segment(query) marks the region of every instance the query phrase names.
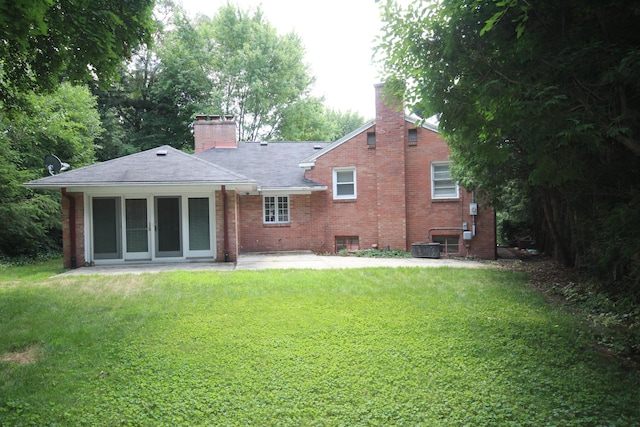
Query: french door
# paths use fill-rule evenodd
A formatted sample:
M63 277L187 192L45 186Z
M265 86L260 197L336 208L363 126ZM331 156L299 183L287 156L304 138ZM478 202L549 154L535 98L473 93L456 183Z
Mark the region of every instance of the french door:
M93 249L93 259L97 261L121 261L150 260L172 258L212 258L215 252L214 201L209 195L196 195L192 197L182 196L136 196L92 197L90 221L92 225L91 242Z
M155 196L155 227L156 257L182 257L183 252L182 247L182 242L181 197L169 196Z
M117 259L121 258L122 254L121 249L121 217L120 198L106 197L93 198L92 213L93 230L94 252L94 259L98 260Z
M148 215L148 203L146 198L138 198L134 199L125 199L125 260L147 260L151 259L149 239L149 231L150 225Z

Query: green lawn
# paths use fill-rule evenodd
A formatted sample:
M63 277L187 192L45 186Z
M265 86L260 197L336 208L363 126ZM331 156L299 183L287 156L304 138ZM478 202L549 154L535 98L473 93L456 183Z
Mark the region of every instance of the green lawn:
M449 269L276 270L253 272L177 272L138 276L47 277L59 271L57 263L0 269L0 356L10 361L0 362L0 425L129 426L181 425L248 426L640 426L640 376L599 352L579 317L560 305L549 305L538 292L527 286L524 275L497 269Z

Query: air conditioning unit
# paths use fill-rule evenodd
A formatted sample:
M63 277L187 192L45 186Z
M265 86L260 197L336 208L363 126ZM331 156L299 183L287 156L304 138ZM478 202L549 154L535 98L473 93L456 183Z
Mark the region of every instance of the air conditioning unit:
M416 258L440 258L440 243L412 243L412 256Z

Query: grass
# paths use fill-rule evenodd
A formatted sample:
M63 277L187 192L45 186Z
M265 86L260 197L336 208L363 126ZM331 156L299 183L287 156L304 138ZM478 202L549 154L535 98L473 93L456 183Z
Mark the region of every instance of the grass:
M7 357L0 365L0 425L141 426L169 425L290 426L499 426L640 426L640 375L598 351L583 320L558 305L549 305L539 293L527 285L523 274L494 269L438 269L278 270L251 272L176 272L137 276L48 277L47 273L59 272L51 263L28 270L5 269L0 272L0 357Z

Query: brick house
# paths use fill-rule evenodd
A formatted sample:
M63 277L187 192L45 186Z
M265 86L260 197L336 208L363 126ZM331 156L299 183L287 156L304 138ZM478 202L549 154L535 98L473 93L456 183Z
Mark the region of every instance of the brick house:
M417 242L439 242L442 254L494 259L496 250L495 217L493 208L476 205L473 194L461 188L451 179L448 146L431 125L416 126L417 120L384 99L380 83L376 89L376 118L335 142L237 142L234 118L226 116L197 116L194 125L195 153L190 155L166 146L28 182L28 188L59 189L62 193L64 267L134 261L156 262L201 260L234 261L241 252L310 250L319 253L334 253L342 249L386 248L408 250Z

